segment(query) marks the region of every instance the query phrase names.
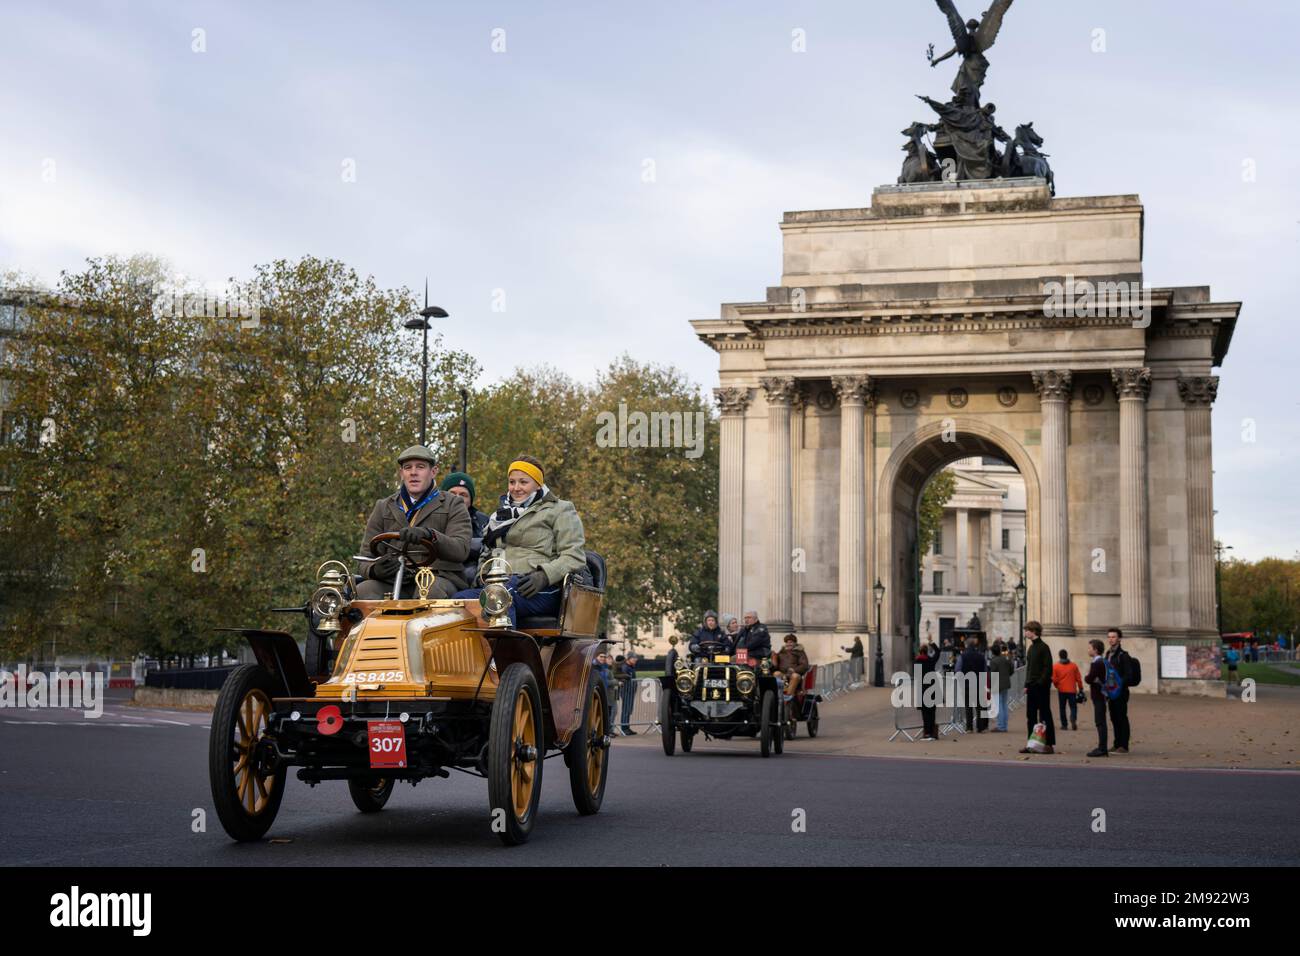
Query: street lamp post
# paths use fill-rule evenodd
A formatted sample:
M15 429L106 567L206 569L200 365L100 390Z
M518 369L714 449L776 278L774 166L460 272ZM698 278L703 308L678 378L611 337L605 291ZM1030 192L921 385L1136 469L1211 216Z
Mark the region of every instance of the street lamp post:
M467 472L467 413L468 391L463 387L458 390L462 401L460 431L460 443L459 470L463 473Z
M884 687L884 677L881 620L881 610L885 588L878 578L873 589L876 608L876 648L873 677L873 687Z
M427 336L430 318L448 318L450 313L440 307L428 305L428 288L426 279L425 294L425 305L418 315L407 320L404 324L405 328L414 330L419 329L423 332L420 428L419 445L427 447Z
M1221 571L1222 555L1225 550L1233 550L1233 546L1226 546L1216 540L1214 547L1216 558L1216 614L1217 630L1221 637L1223 633L1222 608L1221 579Z

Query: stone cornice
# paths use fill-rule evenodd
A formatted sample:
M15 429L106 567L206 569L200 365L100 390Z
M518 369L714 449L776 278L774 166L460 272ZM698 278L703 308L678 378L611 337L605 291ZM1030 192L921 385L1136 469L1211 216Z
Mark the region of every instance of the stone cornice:
M1191 376L1177 378L1177 386L1180 398L1188 406L1211 406L1216 397L1219 380L1218 376Z
M1057 400L1068 401L1071 395L1072 387L1072 374L1070 370L1060 369L1050 369L1031 372L1032 381L1041 401Z
M1144 401L1149 397L1151 381L1151 368L1113 368L1111 372L1111 379L1118 400L1131 399L1139 399Z

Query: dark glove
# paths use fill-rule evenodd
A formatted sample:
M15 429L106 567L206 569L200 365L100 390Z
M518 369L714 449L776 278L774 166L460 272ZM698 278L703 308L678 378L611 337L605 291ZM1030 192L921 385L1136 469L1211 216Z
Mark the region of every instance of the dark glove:
M398 557L390 555L386 555L371 563L370 578L377 580L395 580L399 565Z
M543 570L537 569L519 580L516 587L517 592L523 597L531 598L544 588L548 582L547 576Z
M435 536L433 531L427 528L414 526L409 526L402 529L399 533L402 544L409 547L416 544L433 541Z

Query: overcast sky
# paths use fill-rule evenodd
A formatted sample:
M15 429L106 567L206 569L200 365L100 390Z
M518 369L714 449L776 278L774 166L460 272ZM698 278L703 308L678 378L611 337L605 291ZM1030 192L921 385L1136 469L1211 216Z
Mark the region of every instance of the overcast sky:
M783 210L869 205L872 187L896 179L900 128L927 115L915 92L945 98L955 66L927 67L925 45L948 49L946 24L931 0L788 2L479 2L455 3L6 3L0 30L4 146L0 153L0 269L22 269L50 282L91 254L155 252L189 277L215 282L277 257L336 256L386 285L431 286L431 299L453 313L445 342L479 357L487 381L543 360L585 379L619 353L678 365L704 386L716 384L716 355L695 340L686 321L717 316L719 302L759 300L780 275L779 221ZM1217 532L1240 556L1293 555L1300 546L1300 392L1293 278L1300 262L1300 131L1297 4L1020 0L1007 15L984 90L1007 128L1031 119L1047 143L1061 196L1138 193L1146 206L1145 277L1152 285L1209 284L1216 299L1245 302L1214 408ZM963 15L978 16L986 0L963 0ZM804 30L806 53L792 52L793 30ZM504 31L505 52L492 51L496 29Z

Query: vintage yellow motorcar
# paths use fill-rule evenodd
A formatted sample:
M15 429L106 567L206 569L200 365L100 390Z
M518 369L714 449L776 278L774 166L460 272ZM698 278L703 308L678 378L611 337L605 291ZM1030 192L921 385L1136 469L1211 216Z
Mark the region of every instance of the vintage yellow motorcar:
M357 808L366 813L383 809L397 782L446 777L454 770L487 778L489 802L485 823L508 845L525 842L535 826L545 759L560 755L568 766L573 800L580 815L599 811L606 787L610 738L605 686L592 666L601 644L596 633L604 592L605 566L601 556L587 551L587 572L565 577L559 617L510 620L509 569L498 553L482 565L480 599L356 600L356 578L342 562L326 562L318 571L319 585L305 607L288 609L308 615L306 654L286 631L241 629L258 662L237 667L226 680L213 715L209 751L211 789L218 817L229 836L242 842L263 838L277 816L290 768L307 784L344 779ZM400 568L393 593L401 594L402 576L413 573L421 594L427 594L434 556L425 545L403 545L395 532L374 537L370 552L397 554Z

